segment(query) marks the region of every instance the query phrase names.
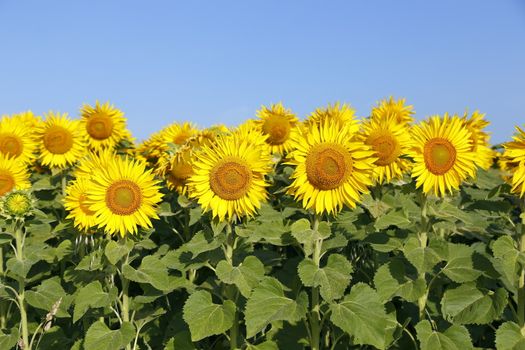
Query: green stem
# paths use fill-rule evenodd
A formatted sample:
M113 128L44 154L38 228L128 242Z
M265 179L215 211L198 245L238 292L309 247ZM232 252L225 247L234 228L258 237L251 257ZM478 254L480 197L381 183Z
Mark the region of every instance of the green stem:
M310 319L310 326L311 330L310 345L312 350L319 350L320 346L320 335L321 331L320 322L321 318L320 313L320 306L319 287L312 287L312 306L309 319ZM320 265L321 249L322 243L322 238L315 241L314 245L313 260L317 267L321 266ZM312 226L312 230L317 231L319 226L319 216L315 215Z
M238 326L239 320L238 313L239 312L235 311L234 318L234 322L229 334L230 338L230 349L233 350L237 349L238 347L237 341L238 337Z
M0 300L0 329L5 329L7 326L6 317L7 319L6 310L6 301L4 300ZM3 263L4 258L3 253L3 246L0 246L0 275L3 279L4 275L4 261Z
M129 309L129 281L123 274L123 267L128 264L129 258L129 252L125 258L122 262L120 272L120 277L122 285L122 291L121 312L121 316L122 322L130 322ZM131 344L126 344L126 350L131 350ZM125 245L125 238L120 243Z
M31 346L29 342L29 335L25 299L25 279L22 277L18 279L18 292L17 296L20 314L22 333L23 346L24 350L31 350ZM23 254L23 242L24 238L23 233L23 228L18 225L15 225L16 249L16 258L21 261L24 261Z
M522 267L520 273L518 285L518 301L517 305L518 323L522 329L525 327L525 267ZM522 231L519 244L520 252L525 252L525 232Z
M427 247L428 241L428 229L427 206L427 200L425 194L421 193L420 201L421 209L421 230L418 236L419 241L420 245L423 249ZM419 317L420 321L424 319L425 315L425 309L428 297L429 291L429 286L427 286L424 294L418 299ZM418 274L418 278L426 282L426 275L424 271Z

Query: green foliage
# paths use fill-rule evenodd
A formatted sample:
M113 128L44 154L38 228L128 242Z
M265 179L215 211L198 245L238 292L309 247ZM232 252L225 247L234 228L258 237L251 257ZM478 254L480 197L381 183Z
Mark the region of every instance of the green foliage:
M18 236L14 222L0 220L0 349L15 349L23 339L24 316L31 349L199 349L286 350L323 349L466 349L480 348L525 349L525 246L522 201L510 194L496 171L480 172L476 182L463 185L460 191L444 198L423 195L408 178L373 188L354 209L345 208L337 215L316 215L303 209L283 189L289 182L290 168L279 163L275 168L268 204L262 205L256 216L229 223L215 221L193 201L167 191L152 228L126 237L110 237L100 232L83 236L76 231L62 206L62 174L32 174L33 191L37 199L35 215L26 220ZM25 314L18 307L21 300Z

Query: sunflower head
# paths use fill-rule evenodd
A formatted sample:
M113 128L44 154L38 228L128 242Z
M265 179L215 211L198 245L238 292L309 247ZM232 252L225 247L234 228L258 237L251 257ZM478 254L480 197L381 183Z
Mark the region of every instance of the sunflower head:
M10 218L21 220L25 217L33 215L34 200L29 191L25 190L15 190L6 194L1 198L0 203L0 209L3 216Z
M384 99L378 102L377 106L373 107L371 117L375 119L380 119L389 117L393 117L397 123L404 124L412 122L414 120L413 115L414 113L412 105L405 105L405 99L394 100L392 96L388 99Z
M165 178L167 185L170 190L174 190L183 195L187 194L187 181L193 174L193 169L192 165L193 161L193 150L190 146L186 145L176 150L173 154L163 156L159 159L158 166L156 169L156 173L160 176Z
M500 158L499 163L500 167L504 170L504 178L508 177L511 187L512 192L518 194L521 198L525 193L525 131L516 125L516 132L511 141L503 144L504 150L503 154Z
M290 109L286 109L281 103L274 104L269 107L264 106L256 113L259 119L255 121L257 128L265 135L267 135L266 142L270 145L272 153L276 153L283 154L288 152L291 148L291 141L292 135L296 130L299 121L295 114L292 113Z
M223 221L232 221L244 216L252 217L260 206L267 198L266 188L268 185L264 177L270 172L270 155L267 148L262 145L254 134L247 134L245 138L241 138L234 134L218 137L216 144L210 147L205 146L195 154L193 165L194 172L188 181L190 198L195 198L205 211L211 210L213 217Z
M329 104L326 108L317 108L305 121L304 123L307 129L308 128L314 125L318 125L326 123L335 123L341 127L349 123L354 123L355 114L355 110L351 106L347 104L341 104L338 102L333 105Z
M99 167L94 170L90 179L91 183L86 193L86 202L95 217L95 222L98 227L103 227L105 232L113 234L117 233L123 236L137 233L139 227L148 228L152 227L151 218L157 219L156 208L162 197L158 183L151 170L146 170L145 163L125 158L116 157L108 161L104 168Z
M46 120L37 131L39 136L40 144L40 160L43 165L55 168L64 168L78 161L85 153L85 144L80 134L79 122L71 120L64 114L49 112L46 116Z
M377 159L374 155L374 151L361 140L355 136L360 127L355 121L343 127L335 123L326 122L312 124L294 139L294 149L288 156L288 164L296 167L291 177L293 181L288 189L288 193L301 202L304 208L313 210L319 214L325 213L336 214L345 206L354 207L359 200L362 193L368 192L368 186L372 184L374 163Z
M126 120L122 111L116 108L108 102L101 104L97 100L94 107L85 103L81 109L81 124L80 129L89 147L95 150L103 148L113 148L122 140L131 138L131 134L126 127Z
M18 160L14 158L8 158L0 154L0 196L1 196L15 189L26 189L30 187L29 176L27 169L25 164Z
M405 172L409 170L411 163L401 156L406 154L410 147L410 139L408 127L404 124L397 123L394 117L379 119L370 118L365 121L362 126L363 131L362 138L367 145L374 151L377 158L374 170L375 179L380 183L387 182L395 178L401 178Z
M15 158L23 162L30 162L35 157L34 153L37 147L37 143L36 143L32 132L33 128L24 123L20 118L18 114L11 117L3 117L0 123L0 154L1 154L7 157Z
M75 180L69 183L66 189L66 195L64 199L64 206L67 211L69 211L67 218L72 219L75 227L84 233L88 233L91 228L95 226L95 214L89 207L87 199L87 192L91 185L90 179L86 177L77 177Z
M490 148L489 143L490 135L482 129L491 124L484 119L485 114L482 114L478 111L474 111L470 118L466 112L461 119L464 125L471 133L470 139L472 144L471 151L476 154L474 161L477 166L486 170L492 166L495 155L494 151Z
M408 153L414 160L412 172L412 177L416 178L416 187L422 187L425 193L432 192L436 195L443 196L447 193L459 188L462 182L469 176L474 177L475 173L474 155L471 144L470 133L458 116L449 117L446 113L444 117L435 116L414 126L412 130L413 144Z

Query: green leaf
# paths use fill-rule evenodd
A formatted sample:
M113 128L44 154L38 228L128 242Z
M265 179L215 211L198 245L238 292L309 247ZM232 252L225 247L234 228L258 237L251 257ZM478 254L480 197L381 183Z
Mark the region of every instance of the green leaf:
M9 334L4 334L3 331L0 331L0 349L10 349L14 347L17 343L20 337L19 333L18 328L12 328Z
M474 268L473 257L474 250L472 247L462 244L448 243L448 256L447 263L443 269L444 274L453 281L459 283L475 281L483 272Z
M104 254L108 260L112 265L116 265L120 260L132 250L133 244L132 240L124 240L123 244L112 240L110 240L105 247Z
M274 342L269 340L262 343L256 345L248 344L247 345L247 349L250 350L279 350L279 346Z
M307 297L305 293L301 293L296 301L285 296L283 286L277 279L270 277L266 277L261 282L253 291L247 302L245 312L246 333L248 338L253 336L272 322L277 321L287 321L291 323L295 323L305 317L307 309L308 301Z
M235 284L243 296L247 298L249 297L253 288L257 286L259 282L264 276L264 266L260 261L260 260L253 256L248 256L239 266L233 267L231 264L224 260L219 262L216 268L216 275L221 281L227 284Z
M495 241L492 246L492 249L494 257L494 267L502 276L503 281L509 290L513 290L517 287L519 266L518 261L520 253L515 246L514 240L509 236L502 236Z
M401 259L392 259L389 263L385 264L378 268L374 278L374 284L380 297L383 302L389 301L392 297L397 296L401 297L410 302L415 302L422 296L423 296L426 290L426 282L422 279L412 279L407 276L404 263Z
M320 286L320 293L324 300L329 301L341 298L350 282L353 269L351 264L343 255L337 254L330 254L326 266L322 268L318 267L311 259L304 259L298 266L298 270L299 276L304 285L308 287L316 287Z
M60 299L60 304L56 316L59 317L69 317L68 309L71 302L71 296L68 296L61 285L59 277L53 277L53 278L45 280L34 290L27 291L25 296L28 304L36 308L44 310L49 312Z
M386 330L389 323L389 320L379 296L376 291L369 286L363 283L358 283L352 287L350 294L346 295L342 302L330 304L331 316L331 321L338 327L347 333L354 337L354 343L364 345L372 345L380 349L385 349Z
M105 307L109 306L116 297L116 289L114 289L112 294L103 291L101 283L98 281L94 281L89 284L81 288L76 295L74 303L75 303L73 315L73 322L77 322L85 313L89 308L96 308Z
M232 301L226 300L223 305L213 303L211 295L208 291L201 290L190 295L185 304L183 310L183 319L190 327L192 341L197 341L212 335L224 333L232 327L235 318L236 306Z
M499 350L520 350L525 349L525 335L521 331L519 325L513 322L505 322L497 329L496 334L496 348Z
M123 265L123 275L130 280L139 283L146 283L150 284L157 289L166 292L172 291L181 285L180 279L174 276L169 275L166 265L156 256L149 255L143 258L140 266L137 270L128 265Z
M323 254L328 251L332 249L343 248L347 246L348 242L348 241L342 234L338 233L336 233L332 238L325 240L323 240L321 250L321 254Z
M421 247L418 239L413 237L406 240L403 251L406 258L417 270L420 273L425 273L430 272L437 263L442 260L438 253L431 247Z
M466 350L473 349L473 347L469 332L464 326L454 325L451 326L443 332L433 330L429 321L427 320L423 320L416 325L417 337L421 345L421 350Z
M408 216L404 211L400 210L390 210L386 215L382 215L377 218L373 226L378 230L382 230L387 228L391 226L396 226L400 228L405 228L410 226L411 222L408 217Z
M319 240L326 239L331 235L330 225L326 222L320 222L317 230L310 229L310 222L306 219L300 219L292 224L291 229L291 233L294 238L302 245L306 255L309 256L313 253L314 243Z
M86 334L84 344L84 350L115 350L122 349L134 339L135 333L135 328L130 322L124 322L119 330L110 330L103 321L97 321L91 325Z
M458 324L481 324L490 323L500 317L507 304L507 292L502 288L497 289L495 292L489 291L485 293L478 289L472 284L464 284L456 288L447 290L444 294L441 302L442 312L445 318L450 322Z

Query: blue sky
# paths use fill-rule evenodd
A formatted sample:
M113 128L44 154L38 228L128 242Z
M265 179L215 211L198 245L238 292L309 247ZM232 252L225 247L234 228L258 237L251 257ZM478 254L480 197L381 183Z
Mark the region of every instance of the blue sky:
M203 127L218 123L234 125L252 116L261 105L281 101L303 118L317 107L336 101L348 102L364 117L376 101L387 96L405 97L415 108L419 119L434 114L478 109L487 114L494 143L510 139L515 124L525 124L525 0L493 1L468 0L424 1L272 1L136 1L126 0L30 1L0 0L0 113L7 114L29 109L39 114L53 109L77 116L81 104L109 100L126 113L132 133L140 140L173 121L190 120Z

